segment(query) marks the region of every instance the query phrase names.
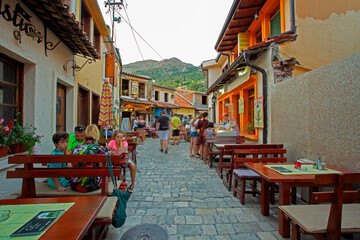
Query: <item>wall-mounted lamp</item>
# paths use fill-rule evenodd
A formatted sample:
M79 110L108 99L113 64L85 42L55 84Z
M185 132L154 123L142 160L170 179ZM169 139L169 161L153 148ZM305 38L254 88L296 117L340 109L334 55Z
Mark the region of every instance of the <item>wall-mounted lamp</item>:
M217 97L215 95L215 93L211 99L212 103L215 104L217 99Z
M41 33L35 30L34 31L30 31L26 32L26 35L33 38L33 40L35 40L39 43L41 42L44 37Z
M92 59L87 59L84 64L80 67L80 66L76 64L74 60L68 60L63 67L64 71L67 72L67 66L68 62L73 62L73 66L70 67L73 69L75 70L73 71L80 71L86 64L87 63L91 64L92 63Z
M259 14L257 10L256 11L254 15L255 20L257 20L259 16Z

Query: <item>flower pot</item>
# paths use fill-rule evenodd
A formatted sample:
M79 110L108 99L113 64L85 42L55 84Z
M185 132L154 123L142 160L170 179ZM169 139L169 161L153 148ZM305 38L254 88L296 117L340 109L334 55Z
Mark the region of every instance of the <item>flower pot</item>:
M255 130L247 130L247 134L254 135L255 135Z
M0 157L5 157L7 155L8 151L9 150L5 147L0 147Z
M25 146L21 143L18 143L14 144L10 146L10 150L11 154L21 153L26 151L25 148Z

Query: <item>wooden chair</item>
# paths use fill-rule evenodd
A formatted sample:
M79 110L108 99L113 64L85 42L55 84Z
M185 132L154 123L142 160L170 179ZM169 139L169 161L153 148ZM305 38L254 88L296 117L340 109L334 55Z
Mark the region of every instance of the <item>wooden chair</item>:
M319 174L315 176L314 184L321 186L334 186L334 192L321 192L313 193L312 203L320 203L329 202L332 204L327 204L303 205L279 206L279 214L283 215L286 218L291 220L292 226L292 240L300 239L300 233L306 234L310 234L316 239L327 239L331 240L340 239L342 234L360 233L360 204L358 203L360 199L360 191L345 191L345 186L354 183L360 183L360 173L348 173L344 174Z
M206 138L206 143L208 143L210 144L209 149L209 154L208 152L209 158L209 163L208 163L210 167L211 168L213 164L213 161L215 157L220 155L220 151L219 150L215 150L213 149L213 145L217 143L220 144L225 144L227 143L232 144L236 143L239 144L243 144L245 141L245 137L241 136L210 136ZM222 179L222 171L218 170L218 173ZM226 155L227 152L223 154ZM220 163L223 164L223 163L224 162Z
M234 150L237 149L272 149L270 148L277 149L281 149L283 148L283 144L243 144L239 145L225 145L225 151L230 154L232 159L234 156ZM231 160L229 164L223 164L222 172L223 171L225 171L226 177L223 181L224 184L229 191L231 190L232 178L233 171L234 167L232 167L233 164ZM237 164L237 168L244 167L245 167L244 163L240 163L242 164ZM240 158L241 156L238 155Z
M266 149L272 145L264 146L263 144L255 147L260 149L234 149L234 157L231 165L233 169L234 182L233 195L236 197L238 193L240 196L240 201L243 206L245 203L245 194L251 193L254 197L258 193L260 196L260 191L256 187L256 183L262 179L258 174L253 171L249 169L237 169L238 167L242 167L244 163L249 162L261 162L265 163L274 162L286 162L287 160L284 156L286 149ZM275 189L275 185L271 183L270 201L273 205L274 201ZM252 190L246 190L246 181L253 181ZM238 190L238 182L242 183L241 184L241 188ZM232 179L230 174L229 182L231 183ZM252 157L248 157L250 154Z

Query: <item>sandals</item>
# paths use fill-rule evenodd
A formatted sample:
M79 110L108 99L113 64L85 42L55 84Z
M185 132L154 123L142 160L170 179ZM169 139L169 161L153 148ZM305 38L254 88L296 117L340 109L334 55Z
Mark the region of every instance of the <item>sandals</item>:
M130 187L128 187L126 191L129 193L133 193L132 185L131 183Z

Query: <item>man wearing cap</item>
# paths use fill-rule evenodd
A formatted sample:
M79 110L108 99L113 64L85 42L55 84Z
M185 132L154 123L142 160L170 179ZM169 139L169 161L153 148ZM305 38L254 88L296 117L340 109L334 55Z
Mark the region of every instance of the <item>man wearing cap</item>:
M68 150L69 148L72 152L77 145L82 144L85 142L85 126L81 125L79 125L75 127L74 132L73 134L70 134L69 139Z

